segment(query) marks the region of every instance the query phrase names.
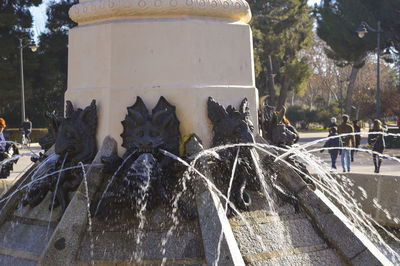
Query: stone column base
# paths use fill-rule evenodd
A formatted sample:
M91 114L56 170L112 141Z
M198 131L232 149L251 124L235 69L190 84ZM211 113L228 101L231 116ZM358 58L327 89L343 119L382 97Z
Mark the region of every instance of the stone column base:
M69 52L68 87L65 98L72 101L74 106L82 108L88 105L92 99L96 99L99 112L97 139L99 145L106 135L110 135L121 145L122 122L127 112L126 108L135 102L137 95L141 97L150 111L156 104L160 96L164 96L170 103L176 106L182 135L196 133L202 140L205 148L211 145L212 133L207 114L207 100L210 95L225 106L232 105L237 108L244 97L249 100L253 123L257 131L257 92L254 81L252 42L250 26L244 23L208 18L153 18L107 21L78 26L70 30L69 39ZM119 146L119 155L124 152Z
M70 100L77 106L83 107L89 104L91 99L96 99L98 108L98 123L97 140L99 144L107 135L111 135L118 142L119 156L125 151L121 146L122 142L120 135L123 130L121 122L127 113L126 108L134 104L136 100L136 96L141 96L150 113L155 106L160 96L164 96L171 104L176 106L177 116L180 121L180 128L182 137L195 133L201 138L205 147L210 147L212 139L212 126L207 114L207 101L209 96L213 97L218 102L224 106L231 105L238 108L243 98L247 97L250 105L253 122L257 120L257 89L253 87L196 87L192 88L154 88L150 89L138 88L110 88L83 90L69 90L66 94L66 99Z

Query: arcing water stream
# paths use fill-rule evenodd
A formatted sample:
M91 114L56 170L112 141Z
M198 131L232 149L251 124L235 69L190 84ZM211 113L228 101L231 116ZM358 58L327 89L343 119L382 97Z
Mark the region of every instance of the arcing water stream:
M329 137L306 144L285 148L280 148L266 144L232 144L205 150L200 153L189 163L178 157L166 151L160 150L164 155L173 158L187 167L191 175L184 176L183 183L199 178L225 202L225 210L229 206L247 226L251 234L264 246L263 240L255 234L242 212L237 209L233 203L229 201L232 183L241 149L250 149L256 171L262 185L264 197L274 199L270 183L272 179L265 182L270 177L264 174L264 170L256 158L265 155L272 157L275 161L285 165L306 176L318 186L318 193L322 193L338 206L350 222L352 226L366 236L385 257L394 264L400 263L400 255L392 246L386 243L387 238L400 245L400 240L389 230L382 226L362 210L360 203L354 197L355 190L359 190L362 195L362 200L372 200L376 208L382 209L389 219L399 224L399 218L383 208L377 199L372 198L361 186L355 187L353 182L344 175L340 175L331 171L330 166L312 154L322 149L306 149L318 143L325 142ZM213 179L208 177L195 167L198 160L208 156L214 156L216 152L233 147L238 150L234 159L228 189L228 194L224 195L213 183ZM81 165L51 172L47 171L59 157L50 156L31 172L31 180L27 184L21 185L11 194L0 200L0 203L8 200L18 192L26 189L52 175L74 168L83 167ZM139 202L138 215L140 219L136 238L139 242L131 253L133 260L140 262L143 255L138 248L143 235L143 227L146 222L145 213L146 205ZM163 263L166 261L165 252L167 242L172 233L178 226L177 212L179 197L186 191L182 191L174 199L172 213L174 228L171 227L169 231L161 241L162 245ZM309 170L317 174L310 175L299 168L285 161L286 156L305 164ZM383 155L383 157L395 161L400 165L400 159L392 156ZM358 152L375 153L370 150L359 148ZM97 221L89 216L89 226ZM92 238L91 249L94 242ZM146 193L146 187L142 193ZM280 230L285 231L284 226ZM276 234L283 234L281 231ZM218 265L218 260L214 263ZM86 183L86 174L84 179ZM29 178L28 174L25 178Z

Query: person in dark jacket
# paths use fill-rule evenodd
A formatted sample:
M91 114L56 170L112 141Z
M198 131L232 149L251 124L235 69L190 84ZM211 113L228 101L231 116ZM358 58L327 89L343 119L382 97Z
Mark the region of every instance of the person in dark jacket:
M29 141L29 142L31 141L30 136L32 129L32 123L27 117L24 122L21 125L21 130L24 132L25 136Z
M361 129L359 125L358 127L358 120L354 120L353 123L354 132L356 133L360 133ZM360 134L356 134L358 135L355 135L355 148L359 148L361 139L361 135ZM352 150L351 151L351 162L355 161L354 160L354 154L358 151Z
M331 161L332 167L333 169L337 169L336 164L336 160L338 156L338 154L342 152L341 149L344 146L340 137L335 137L337 138L331 138L326 141L323 147L330 148L338 147L338 149L329 149L328 151L331 157ZM331 127L333 128L330 128L328 137L331 137L338 136L336 127ZM323 151L325 150L321 150L321 154Z
M355 139L354 135L351 134L354 133L354 129L351 123L347 122L349 121L349 116L347 115L343 115L342 118L342 123L338 126L337 131L339 135L341 135L342 140L343 144L343 147L346 147L346 149L342 149L341 158L341 163L343 168L343 172L346 172L346 164L347 166L347 171L350 172L350 150L355 147Z
M385 146L385 143L383 134L385 131L380 120L376 119L375 118L373 128L369 130L368 143L372 148L373 151L382 154L384 150ZM375 173L379 173L382 160L381 156L378 154L374 153L373 156L373 160L375 168ZM378 133L373 133L376 132Z
M331 124L329 125L329 129L333 127L338 127L337 122L336 124L337 120L336 117L332 117L331 120Z

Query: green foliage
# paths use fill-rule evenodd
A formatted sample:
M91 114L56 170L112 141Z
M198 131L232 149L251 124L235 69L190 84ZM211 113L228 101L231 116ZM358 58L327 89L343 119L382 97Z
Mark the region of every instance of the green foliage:
M311 70L307 61L303 59L299 60L301 61L295 60L291 62L287 62L281 69L281 73L284 73L285 76L290 77L290 79L288 79L288 86L294 90L296 94L300 95L298 96L303 96L309 79L311 78L312 74Z
M8 122L9 125L14 123L18 124L21 122L19 117L16 121L9 119L17 111L20 117L20 108L16 110L16 105L20 106L20 72L19 43L18 38L23 39L23 45L32 42L31 37L32 17L29 11L29 7L41 4L42 0L9 0L7 1L0 1L0 83L0 116L3 116ZM29 96L30 82L32 75L32 70L35 66L34 56L28 49L24 49L24 57L32 61L24 65L25 84L26 91Z
M35 125L47 126L47 122L44 116L44 112L50 112L54 110L59 114L63 114L64 94L67 86L68 46L68 30L77 24L70 20L68 13L70 7L78 2L77 0L74 1L68 0L67 1L53 2L48 6L47 12L48 20L46 26L48 30L40 35L40 50L38 53L39 67L36 69L34 81L34 93L28 100L28 110L30 114L35 114L35 119L31 118Z
M308 110L305 108L299 105L295 105L289 107L286 112L286 116L291 123L293 124L297 123L301 121L306 121L307 119L307 114Z
M353 100L354 86L359 69L364 66L367 57L369 53L375 53L377 49L377 39L378 21L381 22L380 46L381 52L387 47L392 46L400 48L400 22L399 18L400 0L325 0L321 6L315 8L314 11L318 24L317 31L318 36L327 43L329 47L326 52L329 57L335 60L338 66L342 66L351 65L353 69L350 75L347 90L345 105L346 112L350 112ZM363 20L371 27L367 27L368 32L363 39L359 38L356 31Z
M378 1L374 0L363 0L362 3L372 13L375 18L379 18L381 21L381 26L383 31L382 35L382 39L383 47L393 46L400 48L400 18L399 20L400 12L400 0L382 0ZM373 21L365 21L372 26L372 25Z
M364 39L359 38L355 31L363 20L367 20L371 22L371 25L376 25L376 21L374 17L366 7L362 5L361 0L333 0L325 1L324 4L314 10L318 24L317 29L318 36L327 43L330 48L326 50L327 56L337 61L338 65L343 66L353 64L366 56L368 51L375 49L377 44L375 34L367 34Z
M4 132L8 141L12 141L16 142L21 143L21 130L20 132L19 128L6 128L6 129ZM33 143L38 142L39 138L47 134L48 130L45 128L33 128L30 136L32 144Z
M319 109L317 115L315 123L316 122L317 122L323 125L324 128L327 128L331 122L330 123L330 119L335 116L338 120L339 121L340 114L340 110L339 105L336 101L328 106L325 105L325 106Z
M266 84L266 59L270 56L272 57L273 71L276 73L275 82L281 89L285 79L288 84L288 90L293 90L297 93L301 93L305 89L304 81L309 77L311 72L305 69L308 67L306 63L299 60L299 51L310 46L313 38L312 31L312 21L310 17L310 11L306 0L274 0L266 2L265 0L248 0L253 14L251 25L253 31L256 80L257 86L260 91L260 95L265 95L269 93Z
M68 29L76 24L69 19L68 12L71 6L79 1L76 0L65 0L67 1L50 2L47 11L48 20L46 25L47 30L39 36L39 48L36 53L32 53L28 48L23 49L24 76L26 116L29 117L35 127L47 127L47 122L44 116L44 112L56 110L60 115L63 111L64 95L67 84ZM23 38L23 45L32 42L30 30L32 26L32 18L28 8L33 5L39 5L43 0L28 1L18 0L0 1L0 35L1 39L0 46L0 94L0 115L5 118L9 127L19 127L21 113L20 76L19 42L17 37Z
M326 128L329 126L331 117L340 117L340 111L338 103L336 102L329 105L330 106L324 105L323 107L316 110L309 110L306 106L295 105L288 108L286 112L287 117L292 124L300 123L302 128L308 128L309 123L317 123L321 124Z
M252 32L253 34L254 55L254 67L255 75L257 80L262 80L263 82L263 89L265 86L265 79L263 71L263 65L261 60L261 56L264 52L263 53L263 48L260 42L262 42L263 35L259 29L253 28Z
M377 21L380 20L383 32L381 36L382 43L381 47L382 51L386 47L394 45L400 45L400 22L399 17L400 1L396 0L326 0L322 5L314 9L318 24L317 29L318 36L326 42L330 47L327 51L327 55L342 65L351 64L355 63L361 58L365 58L368 52L376 51L377 45L377 35L373 32L369 32L363 39L359 38L355 31L361 23L363 21L367 22L371 27L377 29ZM361 63L358 67L362 67Z

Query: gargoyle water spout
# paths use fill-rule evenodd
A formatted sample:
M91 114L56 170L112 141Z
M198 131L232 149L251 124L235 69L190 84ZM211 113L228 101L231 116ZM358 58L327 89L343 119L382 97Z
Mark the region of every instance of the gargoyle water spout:
M281 196L287 201L295 205L296 210L299 211L299 203L297 199L289 193L274 180L270 180L257 170L261 168L257 165L254 166L257 155L253 147L242 147L239 152L237 165L237 169L233 178L230 200L234 203L237 208L246 209L251 205L251 198L246 190L249 189L261 191L261 187L268 186L272 189L268 193L274 193ZM253 131L254 128L250 120L250 115L247 98L243 100L238 110L230 105L226 109L215 101L211 96L208 100L208 115L213 125L214 136L213 141L213 146L219 146L225 144L232 144L247 143L254 144L255 137ZM218 158L214 158L215 167L213 167L213 175L222 178L215 180L216 184L226 190L226 185L228 184L237 148L229 148L218 151ZM263 185L266 181L267 185Z
M261 126L263 138L274 145L280 147L291 146L296 143L297 143L299 139L299 135L297 131L288 121L285 117L286 109L284 106L280 112L276 112L274 107L269 106L263 102L259 112L260 128ZM307 184L311 185L312 189L315 189L315 185L307 175L309 175L308 171L305 165L299 161L289 157L285 160L302 171L299 174Z
M284 123L286 109L284 106L280 112L275 112L275 108L264 104L260 110L260 124L262 132L264 138L269 141L273 144L277 146L290 146L297 142L299 138L299 136L295 128L289 124Z
M161 200L166 204L172 203L173 193L179 180L178 168L176 162L160 153L160 149L168 151L175 155L179 155L179 144L181 137L179 129L179 121L175 113L175 106L173 106L162 96L150 115L142 99L138 96L135 104L127 108L128 113L122 122L124 130L121 136L123 140L122 146L127 150L121 159L116 155L102 158L105 165L103 172L114 173L124 160L126 160L125 164L116 175L116 179L104 197L92 203L92 210L98 210L102 217L107 217L112 215L110 206L128 206L132 209L136 209L136 202L144 200L147 208L154 208ZM144 185L149 187L144 191L138 189ZM187 213L186 216L194 216ZM181 201L180 205L185 205Z
M51 146L55 143L57 136L58 129L63 119L63 117L59 117L55 114L55 110L49 114L45 114L46 117L49 123L48 132L48 133L43 136L39 138L39 145L46 151L51 148Z
M238 111L230 105L226 109L215 101L212 97L208 97L208 115L213 125L214 136L213 139L213 146L218 146L226 144L245 143L254 143L253 127L249 118L250 114L248 110L248 104L247 99L243 100ZM255 176L256 174L252 167L249 154L246 154L249 150L242 149L240 156L241 159L238 163L238 169L234 178L231 192L230 199L236 206L242 209L246 209L251 203L251 199L249 195L245 190L248 182L248 178L250 175ZM236 153L234 149L226 149L219 152L219 157L217 164L221 172L221 176L223 180L216 180L216 183L220 185L225 185L229 183L230 171L232 168L232 163Z
M60 170L60 167L69 168L73 166L77 166L79 162L86 164L92 161L97 151L96 140L95 138L97 125L97 113L95 100L93 100L90 105L83 110L79 108L75 111L71 102L67 100L66 113L66 118L60 118L53 117L57 123L55 146L55 152L59 157L58 161L55 163L55 167L48 171ZM68 193L76 190L82 180L82 174L79 168L62 172L60 175L54 174L33 184L28 190L23 201L23 206L28 204L33 208L41 202L49 191L56 191L56 200L50 208L54 207L60 204L62 208L62 214L67 207L69 202ZM58 182L58 188L55 187ZM50 171L45 174L50 174ZM60 179L57 183L58 177Z

